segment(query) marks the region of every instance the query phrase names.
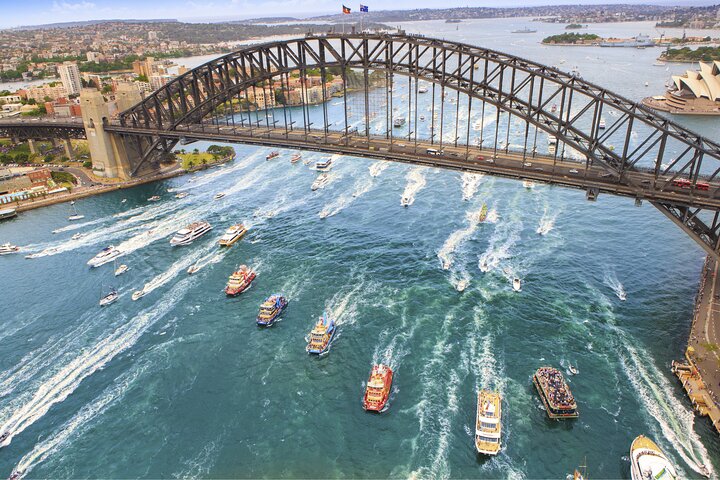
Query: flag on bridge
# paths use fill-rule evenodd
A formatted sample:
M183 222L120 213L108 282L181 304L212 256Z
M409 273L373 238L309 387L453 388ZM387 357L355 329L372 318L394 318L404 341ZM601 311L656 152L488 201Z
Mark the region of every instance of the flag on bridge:
M360 12L365 12L365 13L369 12L369 10L368 6L360 4Z
M345 14L349 14L351 13L351 9L350 8L343 5L342 8L342 13Z

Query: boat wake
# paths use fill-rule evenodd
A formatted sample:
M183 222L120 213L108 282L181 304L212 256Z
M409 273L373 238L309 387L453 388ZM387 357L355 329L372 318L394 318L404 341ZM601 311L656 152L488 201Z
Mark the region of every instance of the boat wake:
M369 168L369 172L371 177L375 177L379 176L381 172L385 170L389 166L389 162L384 161L380 160L372 164Z
M339 213L354 202L358 198L368 192L371 188L374 180L366 178L360 178L354 185L352 193L344 193L328 204L319 212L320 218L325 218L333 216Z
M415 199L415 195L426 185L426 181L424 173L424 167L417 167L408 172L407 177L406 177L408 181L402 195L403 200L407 199L407 206L412 205Z
M604 275L604 284L611 288L619 300L625 301L627 297L626 292L622 283L618 279L616 274L614 270L607 269Z
M449 270L453 263L454 257L454 252L477 230L479 223L479 218L480 210L472 212L467 211L466 216L468 223L467 227L454 231L446 240L440 249L437 255L441 263L441 267L445 270Z
M558 214L550 215L548 212L548 210L546 206L542 217L537 228L535 232L542 236L546 235L553 229L557 215Z
M498 267L501 261L510 257L510 252L513 246L519 241L522 228L522 223L518 218L498 225L490 238L488 247L484 253L479 258L479 267L482 272L488 272Z
M465 201L469 200L474 196L477 191L480 182L484 176L483 174L465 172L462 176L462 197Z

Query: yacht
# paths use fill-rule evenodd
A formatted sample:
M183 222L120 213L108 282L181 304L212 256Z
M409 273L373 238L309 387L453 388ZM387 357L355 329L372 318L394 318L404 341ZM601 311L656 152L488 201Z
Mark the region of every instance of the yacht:
M112 245L105 248L94 257L87 262L88 266L95 268L112 261L117 257L121 255L122 251L114 246Z
M475 435L475 444L477 452L486 455L497 455L501 447L501 397L498 393L487 390L482 390L478 393Z
M181 199L185 198L190 195L189 194L188 192L179 192L181 193L177 193L175 196L176 199Z
M326 172L330 171L333 165L333 161L332 158L330 158L323 162L317 162L315 166L315 170L322 172Z
M198 238L205 234L213 228L207 221L197 221L177 231L174 237L169 241L172 246L188 245Z
M78 212L75 206L75 202L71 200L71 205L73 210L73 214L67 218L70 221L79 220L85 218L85 216L78 213Z
M317 177L317 178L313 183L310 190L315 191L324 188L329 182L329 176L325 173L324 173Z
M670 461L655 443L649 438L639 434L632 443L630 448L631 476L632 480L673 480L679 478L675 468Z
M273 325L281 315L284 309L287 307L288 303L287 299L283 296L276 294L267 298L261 305L256 321L258 326L264 326L268 327Z
M381 364L373 365L366 387L365 394L363 400L363 408L367 411L381 412L388 401L392 385L393 373L392 369L388 366Z
M154 195L156 196L151 196L149 199L148 197L148 201L155 202L160 200L160 196Z
M99 304L101 306L105 306L109 305L113 303L118 299L119 295L116 289L112 288L111 291L100 299Z
M242 224L236 224L228 228L219 241L219 246L231 246L243 237L247 233L247 228Z
M245 265L241 265L229 278L225 290L224 290L227 296L236 296L248 289L256 277L256 273L251 269Z
M521 290L521 282L520 278L516 277L514 277L512 283L513 290L516 292L520 292Z
M20 248L17 246L13 245L9 243L4 243L6 244L0 245L0 255L6 255L19 252Z
M315 354L319 355L328 351L331 341L335 334L336 330L335 321L328 316L327 312L323 312L323 314L313 328L310 335L306 350L310 354Z

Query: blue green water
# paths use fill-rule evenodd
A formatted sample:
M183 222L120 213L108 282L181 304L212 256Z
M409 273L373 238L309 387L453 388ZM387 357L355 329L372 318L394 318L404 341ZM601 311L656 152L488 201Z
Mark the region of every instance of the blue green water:
M561 478L586 458L592 478L629 478L628 448L635 435L651 435L687 477L696 478L699 463L720 469L720 442L706 420L696 420L669 369L669 362L682 356L704 255L701 249L650 205L635 207L629 199L601 196L597 203L586 202L583 192L537 185L532 191L513 181L483 176L473 193L458 173L391 163L374 178L369 172L375 161L349 157L337 159L329 186L314 193L309 187L317 174L301 163L289 164L290 150L271 162L264 161L269 149L238 146L235 162L202 173L82 200L77 206L87 217L80 223L68 225L68 204L34 210L0 226L0 239L49 255L26 261L22 255L0 257L0 426L12 432L12 442L0 451L0 474L22 468L29 477L273 477L392 477ZM652 73L652 51L552 50L505 33L521 21L460 23L417 23L414 30L485 45L552 63L555 55L579 66L584 76L636 99L647 93L642 80L629 84L606 72L615 69ZM581 413L577 422L548 421L529 380L534 370L545 363L565 369L571 362L581 373L569 379ZM504 448L496 459L477 457L473 443L476 390L485 387L497 389L504 395ZM383 361L396 371L389 409L381 415L365 414L360 403L371 364ZM340 329L328 356L308 357L304 338L325 308L335 316ZM270 329L258 329L254 321L260 302L278 291L291 300L283 320ZM91 270L84 263L109 243L122 247L130 271L115 279L111 264ZM259 274L250 291L228 300L221 290L235 265L252 265ZM216 229L190 246L172 249L167 241L175 230L196 219L207 219ZM215 242L225 228L240 221L251 227L247 236L230 249L220 250ZM120 301L102 310L97 304L102 288L118 287ZM486 202L491 209L489 221L478 224L468 217ZM710 135L718 129L716 119L692 122L692 127ZM400 197L409 185L418 187L412 207L400 207ZM153 290L135 303L129 295L150 281ZM514 294L509 284L513 274L523 278L523 292ZM198 261L206 266L190 277L186 269ZM316 161L327 156L306 151L302 157ZM191 193L178 201L167 188ZM480 272L480 260L487 258L491 271ZM158 194L162 201L148 204L147 197ZM461 280L469 283L464 292L455 290ZM228 195L220 201L211 199L220 190Z

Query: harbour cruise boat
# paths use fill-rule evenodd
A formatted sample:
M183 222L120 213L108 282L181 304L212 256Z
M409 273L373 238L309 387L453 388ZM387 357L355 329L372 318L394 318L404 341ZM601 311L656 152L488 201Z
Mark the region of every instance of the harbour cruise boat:
M329 178L328 174L324 173L320 175L319 175L316 180L312 183L311 190L314 191L324 188L329 182Z
M88 266L95 268L112 261L122 253L122 251L112 245L105 248L94 257L87 262Z
M363 401L363 408L367 411L381 412L388 401L392 384L393 372L390 367L382 364L378 364L373 366L367 383L366 390Z
M266 156L266 160L270 160L279 156L279 152L277 151L272 151L271 153Z
M677 472L669 460L652 440L640 434L632 443L630 448L631 476L632 480L673 480L678 478Z
M212 227L207 221L197 221L177 231L169 243L173 246L189 245L196 239L210 231Z
M231 246L243 237L247 231L243 224L236 224L229 227L220 239L218 244L221 246Z
M327 312L323 312L323 314L313 328L310 335L306 350L310 354L315 354L319 355L328 351L330 343L335 334L336 330L335 321L328 316Z
M9 243L4 243L6 244L0 245L0 255L6 255L19 252L20 248L17 246L13 245Z
M543 403L548 415L552 419L560 419L577 418L579 415L576 402L561 372L555 368L549 367L542 367L537 370L533 376L533 382Z
M282 313L289 303L286 298L278 294L274 294L269 297L261 304L256 321L257 325L267 327L272 326Z
M476 449L479 453L487 455L497 455L501 447L501 397L498 393L487 390L482 390L478 393L475 438L475 443Z
M225 290L224 290L227 296L236 296L248 289L251 285L257 274L251 269L245 265L241 265L229 278Z
M317 162L315 166L315 170L322 172L326 172L330 171L333 165L333 161L332 157L325 160L327 161L321 162Z

